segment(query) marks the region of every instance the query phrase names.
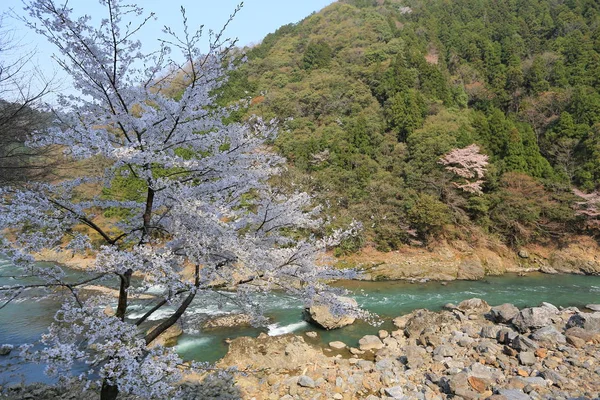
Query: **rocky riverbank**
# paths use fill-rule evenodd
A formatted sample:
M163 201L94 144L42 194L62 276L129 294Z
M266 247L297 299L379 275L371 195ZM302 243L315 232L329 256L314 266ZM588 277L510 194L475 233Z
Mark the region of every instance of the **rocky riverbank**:
M562 273L600 275L600 246L593 238L585 236L571 236L561 244L551 243L545 245L533 244L521 248L515 251L500 243L469 243L457 240L451 242L443 241L431 244L426 248L406 246L399 250L385 253L379 252L372 248L363 249L360 253L342 258L340 264L344 266L354 267L364 271L364 280L410 280L414 281L431 280L443 281L462 280L478 280L488 276L502 275L506 273L527 273L537 271L550 274Z
M307 399L369 399L486 399L503 400L548 399L596 399L600 393L600 306L592 306L586 313L573 307L559 309L548 303L520 310L511 304L492 307L480 299L470 299L457 305L447 304L444 311L434 312L422 309L394 319L395 330L389 331L373 329L375 334L365 336L357 343L332 342L325 348L319 345L318 333L310 332L302 336L290 335L272 337L262 334L258 338L242 337L232 341L227 355L218 363L219 367L235 367L249 373L236 375L235 381L209 380L198 376L198 382L186 383L183 399L227 398L282 400ZM41 387L13 385L3 390L7 399L44 399L59 398L72 399L95 398L93 391L84 395L77 391ZM214 397L206 397L207 390L197 390L199 386L209 384Z
M365 336L357 343L332 342L327 349L317 348L311 338L291 335L279 337L238 338L231 343L229 352L219 365L251 370L256 372L236 379L243 399L428 399L492 399L501 400L597 398L600 392L600 313L584 313L575 308L558 309L550 304L520 310L509 304L491 308L484 301L472 299L438 313L421 310L396 318L393 322L398 329Z

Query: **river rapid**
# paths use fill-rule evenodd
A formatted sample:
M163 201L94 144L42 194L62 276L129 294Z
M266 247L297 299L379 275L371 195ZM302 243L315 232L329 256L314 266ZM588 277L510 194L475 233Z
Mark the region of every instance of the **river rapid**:
M354 346L361 336L374 333L379 329L391 329L391 319L419 308L439 310L447 303L458 303L463 300L475 297L482 298L492 305L511 303L519 307L539 305L543 301L559 306L583 306L590 303L600 303L600 277L575 275L549 275L534 273L525 276L506 275L499 277L489 277L481 281L456 281L447 283L433 282L414 284L403 282L364 282L360 281L340 282L335 284L346 288L362 307L380 316L383 325L377 327L358 321L351 326L332 331L319 331L323 344L337 339ZM302 308L300 300L279 293L264 294L260 300L265 306L265 313L273 323L266 328L241 328L221 329L204 332L200 329L200 323L208 317L237 311L232 302L220 307L218 299L203 298L193 302L184 321L184 334L179 339L177 350L184 359L203 361L216 361L227 352L226 339L241 336L256 336L263 331L272 336L293 332L298 333L317 329L304 322L301 317ZM53 301L22 298L0 309L0 344L11 344L16 347L22 344L35 342L51 322L58 303ZM24 363L19 359L16 348L9 356L0 356L0 385L18 381L33 382L51 382L43 373L44 366ZM15 274L16 269L8 260L0 258L0 285L14 284L16 280L7 277ZM174 309L166 307L152 317L152 325L168 316ZM126 318L133 320L142 315L142 310L133 306ZM73 278L83 273L72 271Z

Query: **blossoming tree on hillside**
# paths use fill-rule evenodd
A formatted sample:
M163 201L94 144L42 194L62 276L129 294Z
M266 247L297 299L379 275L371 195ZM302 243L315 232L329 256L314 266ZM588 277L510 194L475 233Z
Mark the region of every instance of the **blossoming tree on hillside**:
M456 187L468 193L482 194L482 187L488 163L488 156L480 153L479 145L473 144L463 149L454 149L447 154L440 158L439 163L445 166L446 170L452 173L459 178L460 182L453 182Z
M62 95L54 114L59 128L33 139L31 144L61 146L66 158L107 165L103 174L58 182L31 183L24 188L0 188L0 229L7 233L1 247L25 273L45 278L44 287L61 288L68 294L47 334L42 337L43 349L28 354L48 364L49 374L67 377L75 361L89 364L89 373L101 377L101 399L115 399L119 392L134 393L145 398L169 398L183 373L181 358L170 348L149 345L163 332L177 322L193 300L218 289L236 287L227 300L235 300L260 323L260 304L255 304L251 295L254 290L284 289L302 298L307 305L317 296L338 311L347 307L322 283L324 279L351 277L353 272L333 270L322 259L323 250L345 233L318 240L307 234L322 224L306 193L285 193L268 185L268 180L282 169L284 160L270 151L265 143L273 138L275 131L257 117L250 125L223 124L227 111L213 106L213 92L222 85L234 43L223 38L223 32L211 33L208 51L199 51L200 32L189 32L184 12L184 31L181 38L167 28L168 39L156 53L143 54L136 36L152 16L119 0L100 0L107 14L96 27L89 16L76 17L72 9L53 0L27 1L28 25L56 45L60 66L71 76L80 96ZM82 281L70 281L59 267L47 268L33 263L32 253L59 246L94 256L93 277ZM113 280L118 282L118 302L114 316L102 312L111 299L100 296L82 297L79 290L83 285ZM127 317L132 293L143 292L150 286L163 288L155 303L145 309L145 314L133 323ZM176 311L147 333L139 327L166 304L176 306ZM33 286L0 287L4 305L26 292ZM184 84L175 98L164 93L173 91L165 71L175 72ZM169 58L169 47L181 52L184 61L176 63ZM140 286L131 286L134 274L143 280Z

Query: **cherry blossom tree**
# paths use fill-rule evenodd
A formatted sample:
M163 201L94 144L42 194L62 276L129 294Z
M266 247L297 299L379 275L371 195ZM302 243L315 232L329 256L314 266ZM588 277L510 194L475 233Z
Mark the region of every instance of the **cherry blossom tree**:
M460 182L454 182L454 185L458 188L469 193L482 194L482 186L488 163L488 156L480 153L479 145L474 144L462 149L454 149L447 154L440 158L439 163L445 166L446 170L452 173L459 178Z
M96 27L89 16L77 17L68 5L49 0L26 1L27 24L57 47L59 64L72 78L79 95L62 94L53 115L59 128L33 138L32 146L59 146L67 159L107 166L99 176L84 176L58 182L31 183L24 187L0 189L0 228L5 232L1 247L25 273L45 279L40 285L21 285L0 288L5 304L37 287L64 289L48 294L68 294L48 331L41 339L44 349L23 348L23 354L48 364L49 375L68 376L75 362L87 364L89 376L98 376L102 384L101 399L114 399L120 393L134 393L145 398L170 398L186 370L174 349L151 345L158 336L178 321L194 299L225 288L236 288L227 295L227 301L235 301L260 324L263 320L253 292L275 289L286 290L310 305L314 298L330 304L334 312L349 312L364 317L360 310L350 310L323 281L338 278L353 278L354 272L331 269L322 254L349 232L335 232L331 237L315 237L322 222L307 193L286 193L269 185L269 179L284 169L284 160L269 150L268 144L276 133L273 125L255 117L249 124L224 124L229 110L215 107L212 94L224 83L235 42L225 39L222 32L210 32L207 51L199 50L201 31L191 32L183 9L183 34L167 29L159 50L145 55L136 37L154 17L136 6L126 5L120 0L100 0L107 13ZM93 256L92 277L79 281L70 281L60 267L41 267L33 261L32 253L56 247ZM134 324L126 318L133 294L145 292L150 286L163 288L155 303ZM102 312L113 300L104 296L82 296L81 287L92 282L99 284L115 280L118 285L118 302L114 316ZM175 312L147 333L139 327L165 305L176 306ZM120 199L117 185L135 187L134 194ZM176 75L182 84L174 97L171 76ZM180 63L170 56L171 50L181 53ZM132 285L134 275L140 277L141 285ZM194 363L189 368L204 367Z
M597 230L600 228L600 194L596 191L589 193L583 192L577 189L573 189L573 193L581 199L575 203L576 211L575 209L576 214L584 218L586 227L590 229Z

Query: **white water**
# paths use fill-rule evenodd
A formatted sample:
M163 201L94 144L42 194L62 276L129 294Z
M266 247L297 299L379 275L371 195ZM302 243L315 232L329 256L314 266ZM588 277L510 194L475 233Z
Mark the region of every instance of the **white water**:
M268 332L267 332L269 336L277 336L286 334L294 332L298 330L303 329L308 327L308 323L304 321L293 323L288 325L280 326L276 323L274 324L268 325Z
M180 339L175 347L176 351L179 353L185 352L198 347L204 346L212 341L212 337L203 337L201 338L184 338Z

